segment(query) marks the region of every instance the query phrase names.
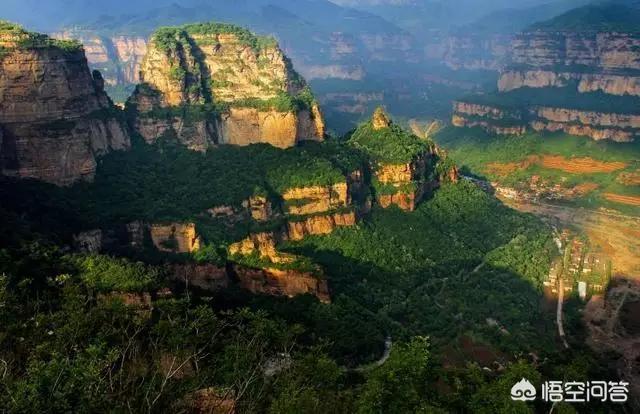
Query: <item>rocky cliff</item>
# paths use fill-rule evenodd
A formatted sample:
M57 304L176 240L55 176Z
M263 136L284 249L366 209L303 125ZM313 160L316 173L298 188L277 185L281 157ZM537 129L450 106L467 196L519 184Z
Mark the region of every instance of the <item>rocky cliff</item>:
M439 153L438 149L430 140L421 138L404 130L392 122L389 117L382 108L377 108L369 122L362 125L354 132L350 140L351 145L364 151L369 157L373 188L377 203L384 208L394 205L406 211L413 211L426 193L439 185L441 181L450 180L457 181L457 172L454 165L447 165L445 154Z
M499 33L493 34L475 34L468 32L466 33L452 34L445 37L437 43L431 43L426 46L426 57L439 59L449 67L455 70L463 69L470 70L484 70L497 71L501 69L510 47L512 39L512 35Z
M614 95L629 95L640 96L640 77L631 74L595 73L578 73L567 71L568 69L558 68L557 70L541 69L508 69L502 72L499 79L498 87L500 91L506 92L526 87L531 88L546 88L550 87L563 88L574 85L580 93L599 92Z
M127 131L120 122L118 112L104 92L104 82L99 72L90 73L82 46L74 42L52 40L46 36L28 32L18 26L8 23L0 23L0 167L5 175L39 179L60 185L67 185L79 180L91 180L95 173L97 157L110 151L128 148L130 144Z
M544 67L562 67L580 69L580 67L587 67L593 70L610 71L640 70L640 35L633 33L597 31L578 31L574 30L564 31L548 31L542 30L530 32L524 32L516 36L512 44L511 60L513 64L537 68Z
M128 103L134 126L149 143L168 133L175 134L179 140L192 149L205 150L212 145L221 144L247 145L255 143L268 143L281 148L290 147L303 140L322 140L324 136L324 123L320 110L304 80L293 69L290 62L272 38L258 38L244 29L222 24L203 24L161 29L153 36L141 68L141 84Z
M453 124L457 126L478 126L497 134L522 134L528 129L539 131L563 131L569 134L587 136L597 140L632 141L640 134L638 122L638 109L640 93L640 37L633 16L640 16L637 10L614 4L603 4L579 8L545 22L539 23L516 36L512 43L507 66L501 73L498 83L499 93L489 100L483 99L488 105L477 105L478 99L474 97L454 105Z
M144 36L126 35L101 36L94 31L74 28L52 34L53 39L74 40L83 44L89 65L103 74L106 84L110 86L121 86L129 84L137 84L140 80L141 63L147 51L147 40Z
M498 86L501 91L509 91L524 87L539 88L572 86L582 93L599 91L614 95L631 95L640 96L640 35L636 33L598 32L559 32L537 31L523 33L517 36L513 42L510 57L511 62L501 75Z
M520 135L525 133L528 129L553 132L562 131L571 135L586 136L596 140L606 139L621 142L631 142L640 134L640 115L632 114L624 114L553 107L539 106L525 106L519 109L500 107L460 101L454 103L454 114L452 120L453 125L459 127L481 127L489 132L501 135Z

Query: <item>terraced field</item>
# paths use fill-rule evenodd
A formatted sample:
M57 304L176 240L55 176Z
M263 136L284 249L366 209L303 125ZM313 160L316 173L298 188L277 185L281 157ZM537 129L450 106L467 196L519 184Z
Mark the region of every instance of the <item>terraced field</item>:
M640 216L640 143L599 142L588 139L561 134L530 134L519 137L492 137L479 130L462 128L446 128L436 136L436 141L448 150L450 154L467 175L474 175L500 186L511 188L534 199L597 210L603 208L634 216Z

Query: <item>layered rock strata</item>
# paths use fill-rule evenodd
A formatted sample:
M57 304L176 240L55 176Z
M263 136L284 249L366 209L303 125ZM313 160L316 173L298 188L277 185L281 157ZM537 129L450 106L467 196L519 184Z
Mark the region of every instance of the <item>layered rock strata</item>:
M453 125L459 127L480 127L492 133L500 135L523 135L527 130L556 132L561 131L571 135L586 136L596 140L611 140L619 142L631 142L640 134L640 115L600 112L541 106L526 107L520 110L510 109L505 109L498 107L457 101L454 105Z
M17 26L6 24L0 31L0 168L3 174L17 177L38 179L60 185L68 185L81 180L93 180L98 157L111 151L127 149L130 145L129 135L112 103L103 90L104 82L99 72L90 73L82 46L73 42L57 41L42 35L27 32Z
M290 147L303 140L322 140L325 132L324 122L319 108L305 82L293 69L290 62L273 40L257 37L245 30L231 26L218 24L204 24L162 29L153 36L141 67L141 84L127 104L133 116L133 125L150 144L167 133L173 133L182 143L195 150L204 150L216 144L248 145L255 143L268 143L281 148Z
M77 29L71 29L52 34L54 38L66 40L75 40L83 44L89 65L103 74L106 84L110 86L121 86L140 83L140 76L141 64L147 51L147 37L122 34L110 36L102 36L92 31Z

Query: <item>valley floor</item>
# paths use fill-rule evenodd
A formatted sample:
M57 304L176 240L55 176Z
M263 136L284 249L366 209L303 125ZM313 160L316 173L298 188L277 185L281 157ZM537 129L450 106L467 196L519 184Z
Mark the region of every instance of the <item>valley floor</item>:
M522 212L531 213L541 217L563 227L571 227L588 236L590 241L613 261L613 277L626 277L634 279L640 279L640 229L640 217L625 215L618 213L574 207L509 199L505 197L500 197L503 202L513 208Z

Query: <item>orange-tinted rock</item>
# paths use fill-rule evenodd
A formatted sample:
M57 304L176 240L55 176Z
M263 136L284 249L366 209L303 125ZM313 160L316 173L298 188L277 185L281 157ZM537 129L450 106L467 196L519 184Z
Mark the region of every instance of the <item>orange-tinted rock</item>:
M21 36L4 34L0 41L5 53L0 62L0 168L3 174L20 177L34 178L60 185L68 185L80 180L92 180L95 173L98 157L113 150L127 149L130 145L128 133L115 115L115 109L103 90L103 80L97 73L95 78L90 73L83 49L62 48L49 41L46 47L16 47L16 38Z
M354 226L356 223L356 216L354 212L346 212L342 213L335 213L331 214L310 216L298 221L289 221L287 224L287 232L289 240L301 240L310 235L324 235L332 233L337 227Z
M200 249L201 244L201 240L196 231L195 224L191 223L173 223L168 225L158 224L154 224L150 226L150 236L155 247L162 252L179 253L191 253Z
M345 182L323 187L319 186L296 188L289 189L282 194L285 206L284 212L293 215L306 215L327 212L333 209L345 207L350 203L348 184Z
M372 121L372 125L374 130L378 130L382 129L387 128L391 125L391 121L389 117L386 113L383 108L377 107L373 114Z
M230 245L228 250L231 255L239 255L248 256L257 253L260 257L268 259L274 263L286 263L291 261L292 259L291 255L284 254L277 251L276 246L282 239L280 235L273 232L252 234L243 240L234 244Z
M145 84L137 88L128 105L137 109L134 125L147 142L153 143L162 135L169 131L174 132L180 142L195 150L203 151L217 144L247 145L259 143L267 143L280 148L289 148L304 140L323 140L325 132L325 125L318 104L312 103L305 108L267 104L276 100L282 100L284 95L294 98L303 91L306 84L295 72L277 44L264 41L257 47L235 33L190 33L188 28L176 29L176 40L181 46L170 52L158 45L154 37L151 41L141 68L141 80ZM227 103L228 107L221 112L212 112L193 120L178 114L174 116L158 116L158 109L197 106L213 103Z
M416 207L417 203L417 196L414 192L408 193L399 192L394 194L388 195L379 195L377 200L380 205L384 208L388 208L394 205L405 211L414 211Z
M330 303L330 298L327 281L311 273L291 270L280 270L271 268L263 269L253 269L235 265L234 270L242 287L254 293L265 294L275 296L281 296L292 297L304 294L310 294L316 296L322 303Z
M210 264L197 264L189 263L187 264L178 264L171 266L171 278L182 283L188 289L193 287L212 292L229 286L229 278L225 268Z

